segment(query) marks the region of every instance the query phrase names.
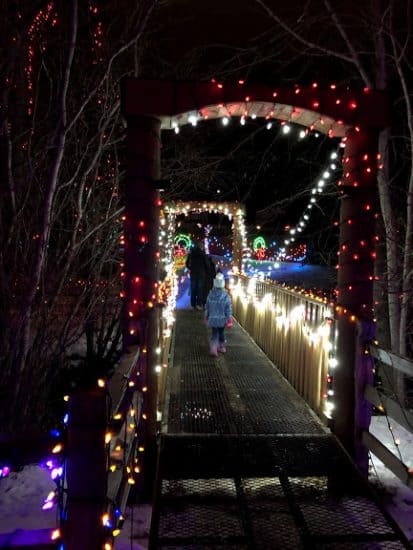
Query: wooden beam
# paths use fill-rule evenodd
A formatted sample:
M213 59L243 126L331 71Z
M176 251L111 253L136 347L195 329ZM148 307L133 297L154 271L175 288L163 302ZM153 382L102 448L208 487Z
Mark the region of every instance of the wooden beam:
M123 354L117 367L109 383L108 387L111 399L111 415L113 416L119 409L121 405L127 389L128 389L128 383L134 368L138 362L140 349L139 346L129 346L127 353Z
M412 427L413 425L413 413L404 408L397 402L381 393L378 389L368 385L365 390L365 396L372 404L385 413L411 433L413 433Z
M362 441L370 450L374 454L383 462L385 466L395 474L404 484L413 489L413 468L409 468L401 461L371 433L367 431L363 431L362 436Z
M413 377L413 361L406 358L402 356L397 355L389 351L385 350L371 344L369 350L372 356L384 364L404 373L409 376Z

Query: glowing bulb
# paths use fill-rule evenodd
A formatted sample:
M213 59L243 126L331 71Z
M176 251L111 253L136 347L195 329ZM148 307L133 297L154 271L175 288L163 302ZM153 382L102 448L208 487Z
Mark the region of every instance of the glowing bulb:
M286 125L283 125L282 130L283 134L288 134L290 132L291 128L288 124L284 124Z
M337 358L333 357L332 356L329 360L329 367L333 369L337 367L338 366L338 362Z
M222 118L222 123L225 127L226 126L229 124L229 118L225 116L225 117Z
M61 533L59 529L56 529L52 531L51 536L51 540L56 540L61 537Z
M195 127L197 124L197 117L193 115L190 115L188 118L188 122L193 126Z

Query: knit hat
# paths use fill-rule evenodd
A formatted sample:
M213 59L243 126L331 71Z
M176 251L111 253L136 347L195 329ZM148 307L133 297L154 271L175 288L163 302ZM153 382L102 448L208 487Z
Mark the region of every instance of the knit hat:
M224 275L221 273L217 273L214 279L214 281L213 283L215 288L219 288L221 289L225 288L225 282Z

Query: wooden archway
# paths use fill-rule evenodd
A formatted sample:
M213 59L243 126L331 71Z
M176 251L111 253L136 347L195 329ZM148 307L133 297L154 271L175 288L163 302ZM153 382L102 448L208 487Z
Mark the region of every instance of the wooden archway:
M198 201L173 201L161 205L163 209L174 217L180 214L185 214L193 212L208 212L221 214L228 217L232 222L232 266L236 268L239 272L242 270L243 248L246 247L244 226L245 212L245 207L241 204L237 202Z
M230 116L247 117L251 116L296 123L333 137L343 138L345 142L341 188L337 315L338 337L337 354L339 365L335 378L336 396L334 430L350 453L365 470L367 463L367 455L358 437L359 428L369 423L369 410L361 396L363 380L355 380L363 370L362 338L357 339L356 331L372 320L373 298L373 279L376 209L376 184L378 164L377 141L378 132L388 125L388 108L386 98L382 93L368 89L357 92L332 85L323 88L315 83L306 87L276 88L240 83L224 84L217 82L178 82L132 79L124 80L122 90L122 112L127 122L127 173L125 205L125 267L124 272L125 304L123 321L125 346L138 343L145 352L142 356L142 384L151 389L152 344L154 340L151 315L156 287L157 238L160 201L156 183L160 178L160 136L162 128L172 130L180 125L193 123L199 120ZM154 411L148 411L149 416L154 417Z

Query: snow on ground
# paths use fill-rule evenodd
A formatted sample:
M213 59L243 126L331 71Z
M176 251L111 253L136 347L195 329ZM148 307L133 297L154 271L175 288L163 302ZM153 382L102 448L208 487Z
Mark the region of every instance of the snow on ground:
M0 479L0 534L8 534L23 530L53 529L59 527L56 510L42 510L43 501L51 491L55 490L55 484L51 480L49 471L34 464L25 466L20 472L13 472L7 477ZM122 531L116 540L116 550L146 550L148 546L148 540L151 516L151 506L147 504L127 508L124 513L125 521Z
M55 528L57 524L56 512L54 510L44 511L42 509L43 501L52 490L56 487L53 481L51 480L49 471L36 465L29 465L19 472L13 472L7 477L0 479L0 533L10 533L18 529L34 529Z
M115 541L115 550L146 550L148 547L148 542L151 518L152 508L148 503L126 508L124 515L126 519L122 531Z

